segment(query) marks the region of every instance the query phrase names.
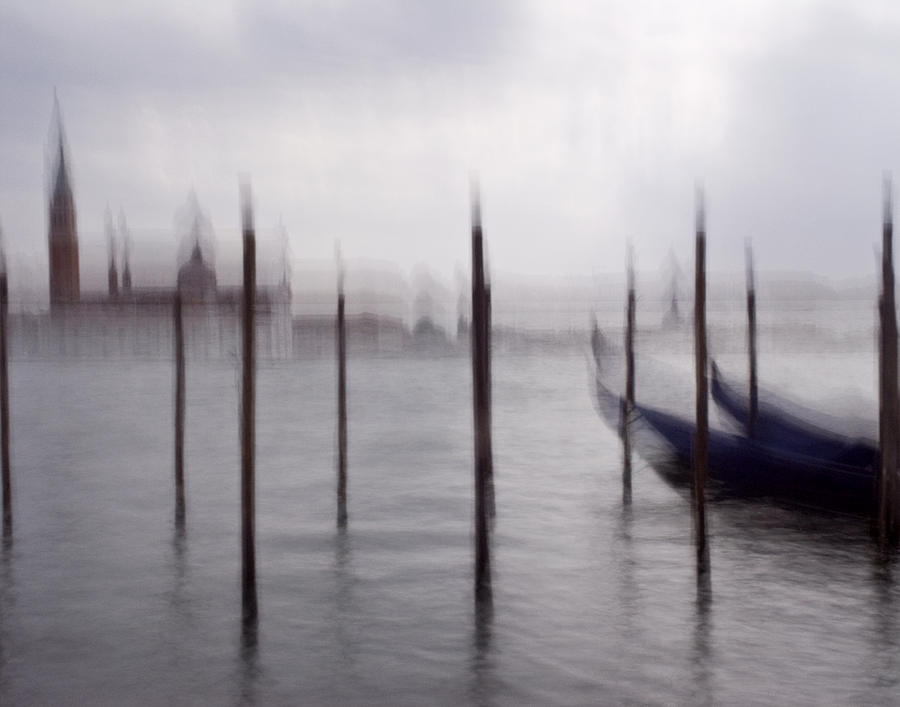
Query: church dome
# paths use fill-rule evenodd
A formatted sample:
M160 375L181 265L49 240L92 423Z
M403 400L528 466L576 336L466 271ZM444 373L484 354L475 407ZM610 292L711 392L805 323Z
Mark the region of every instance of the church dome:
M215 271L204 262L199 244L196 243L190 258L187 262L182 265L178 272L177 285L184 302L203 302L214 301L216 292L216 278Z

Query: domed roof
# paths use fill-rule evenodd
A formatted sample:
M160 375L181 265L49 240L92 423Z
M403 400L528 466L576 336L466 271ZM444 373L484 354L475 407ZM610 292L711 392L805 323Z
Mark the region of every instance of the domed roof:
M205 301L215 297L216 287L216 278L215 271L203 261L202 254L198 241L194 247L191 258L180 267L178 274L177 283L178 289L184 301Z

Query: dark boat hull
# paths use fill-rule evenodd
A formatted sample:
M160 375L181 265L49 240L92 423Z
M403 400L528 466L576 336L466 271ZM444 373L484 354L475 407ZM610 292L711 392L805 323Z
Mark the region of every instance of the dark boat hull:
M752 435L755 440L763 444L803 455L864 469L878 469L878 454L874 444L864 439L858 439L830 431L809 421L814 417L812 411L790 413L783 407L767 401L768 396L763 396L759 402ZM711 363L712 379L711 391L714 402L748 435L750 407L749 396L736 386L727 382L716 365Z
M857 515L872 515L875 507L876 477L872 467L844 463L840 459L811 456L795 450L769 445L742 435L711 429L709 437L709 491L713 496L754 499L770 499L795 505ZM691 467L695 427L694 423L667 412L637 404L629 424L630 437L638 452L650 461L663 479L675 487L689 487L691 480ZM596 380L597 409L609 425L621 433L621 399L604 385L598 373Z

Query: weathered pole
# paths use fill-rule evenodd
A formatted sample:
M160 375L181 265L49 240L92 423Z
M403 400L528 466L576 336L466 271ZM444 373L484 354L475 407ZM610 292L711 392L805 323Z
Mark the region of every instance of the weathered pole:
M242 189L243 258L242 345L243 358L241 412L241 494L242 516L242 602L244 622L256 622L258 616L255 551L255 379L254 309L256 296L256 248L251 199L249 185L245 184Z
M747 309L748 327L749 379L749 397L748 430L750 437L754 436L758 409L757 372L756 325L756 312L755 285L752 247L748 241L746 248Z
M336 347L338 374L338 463L337 494L337 522L340 527L346 525L347 519L346 497L347 493L347 417L346 394L346 356L344 276L343 266L339 250L337 255L338 275L338 292L336 334Z
M474 442L475 450L475 591L477 599L486 599L491 597L491 586L488 509L489 482L491 471L491 451L489 397L489 351L488 334L490 322L484 272L483 241L479 202L477 192L473 198L472 225L472 316L471 337L473 372Z
M3 532L5 537L10 537L12 529L11 468L10 455L10 427L9 404L8 371L8 284L5 260L5 255L0 255L2 262L2 271L0 271L0 450L2 450L2 481L3 503Z
M182 302L182 294L179 288L175 293L174 304L174 337L175 371L175 430L175 515L176 527L183 528L185 519L184 471L184 436L185 414L185 359Z
M632 417L635 399L635 369L634 346L635 306L635 289L632 250L630 246L628 252L627 277L627 293L625 339L626 383L622 417L622 431L624 461L623 466L623 500L627 503L631 501L631 473L630 422Z
M705 249L705 208L702 190L698 191L696 210L695 276L694 334L696 391L696 427L693 460L693 497L698 573L703 574L709 571L709 563L705 507L705 489L707 477L708 451L708 391L707 368L706 300Z
M892 246L892 196L890 179L886 177L884 181L883 209L882 287L880 312L881 316L880 359L880 441L881 467L879 495L879 539L883 549L896 540L897 528L897 504L898 424L900 420L900 401L898 397L898 350L894 276Z

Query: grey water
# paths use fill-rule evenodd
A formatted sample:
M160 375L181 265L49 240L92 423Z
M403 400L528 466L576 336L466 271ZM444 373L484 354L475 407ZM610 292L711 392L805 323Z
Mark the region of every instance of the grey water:
M711 504L711 587L697 591L689 503L637 458L631 506L622 505L620 444L593 410L586 357L579 354L494 357L493 415L497 513L493 542L493 611L475 612L472 583L472 434L471 371L466 357L351 359L349 363L349 524L339 531L335 522L335 370L329 359L263 365L258 375L257 514L260 620L257 632L243 631L240 616L238 373L234 364L188 364L186 450L187 523L182 534L174 524L172 363L164 361L13 361L11 372L14 534L0 554L0 704L809 704L900 704L900 593L896 572L879 564L866 523L753 504ZM761 379L815 398L826 380L852 384L870 396L874 369L870 352L828 356L804 354L761 361ZM740 372L742 358L734 353L723 363ZM689 413L691 403L672 394L670 402ZM689 372L689 355L671 358Z

